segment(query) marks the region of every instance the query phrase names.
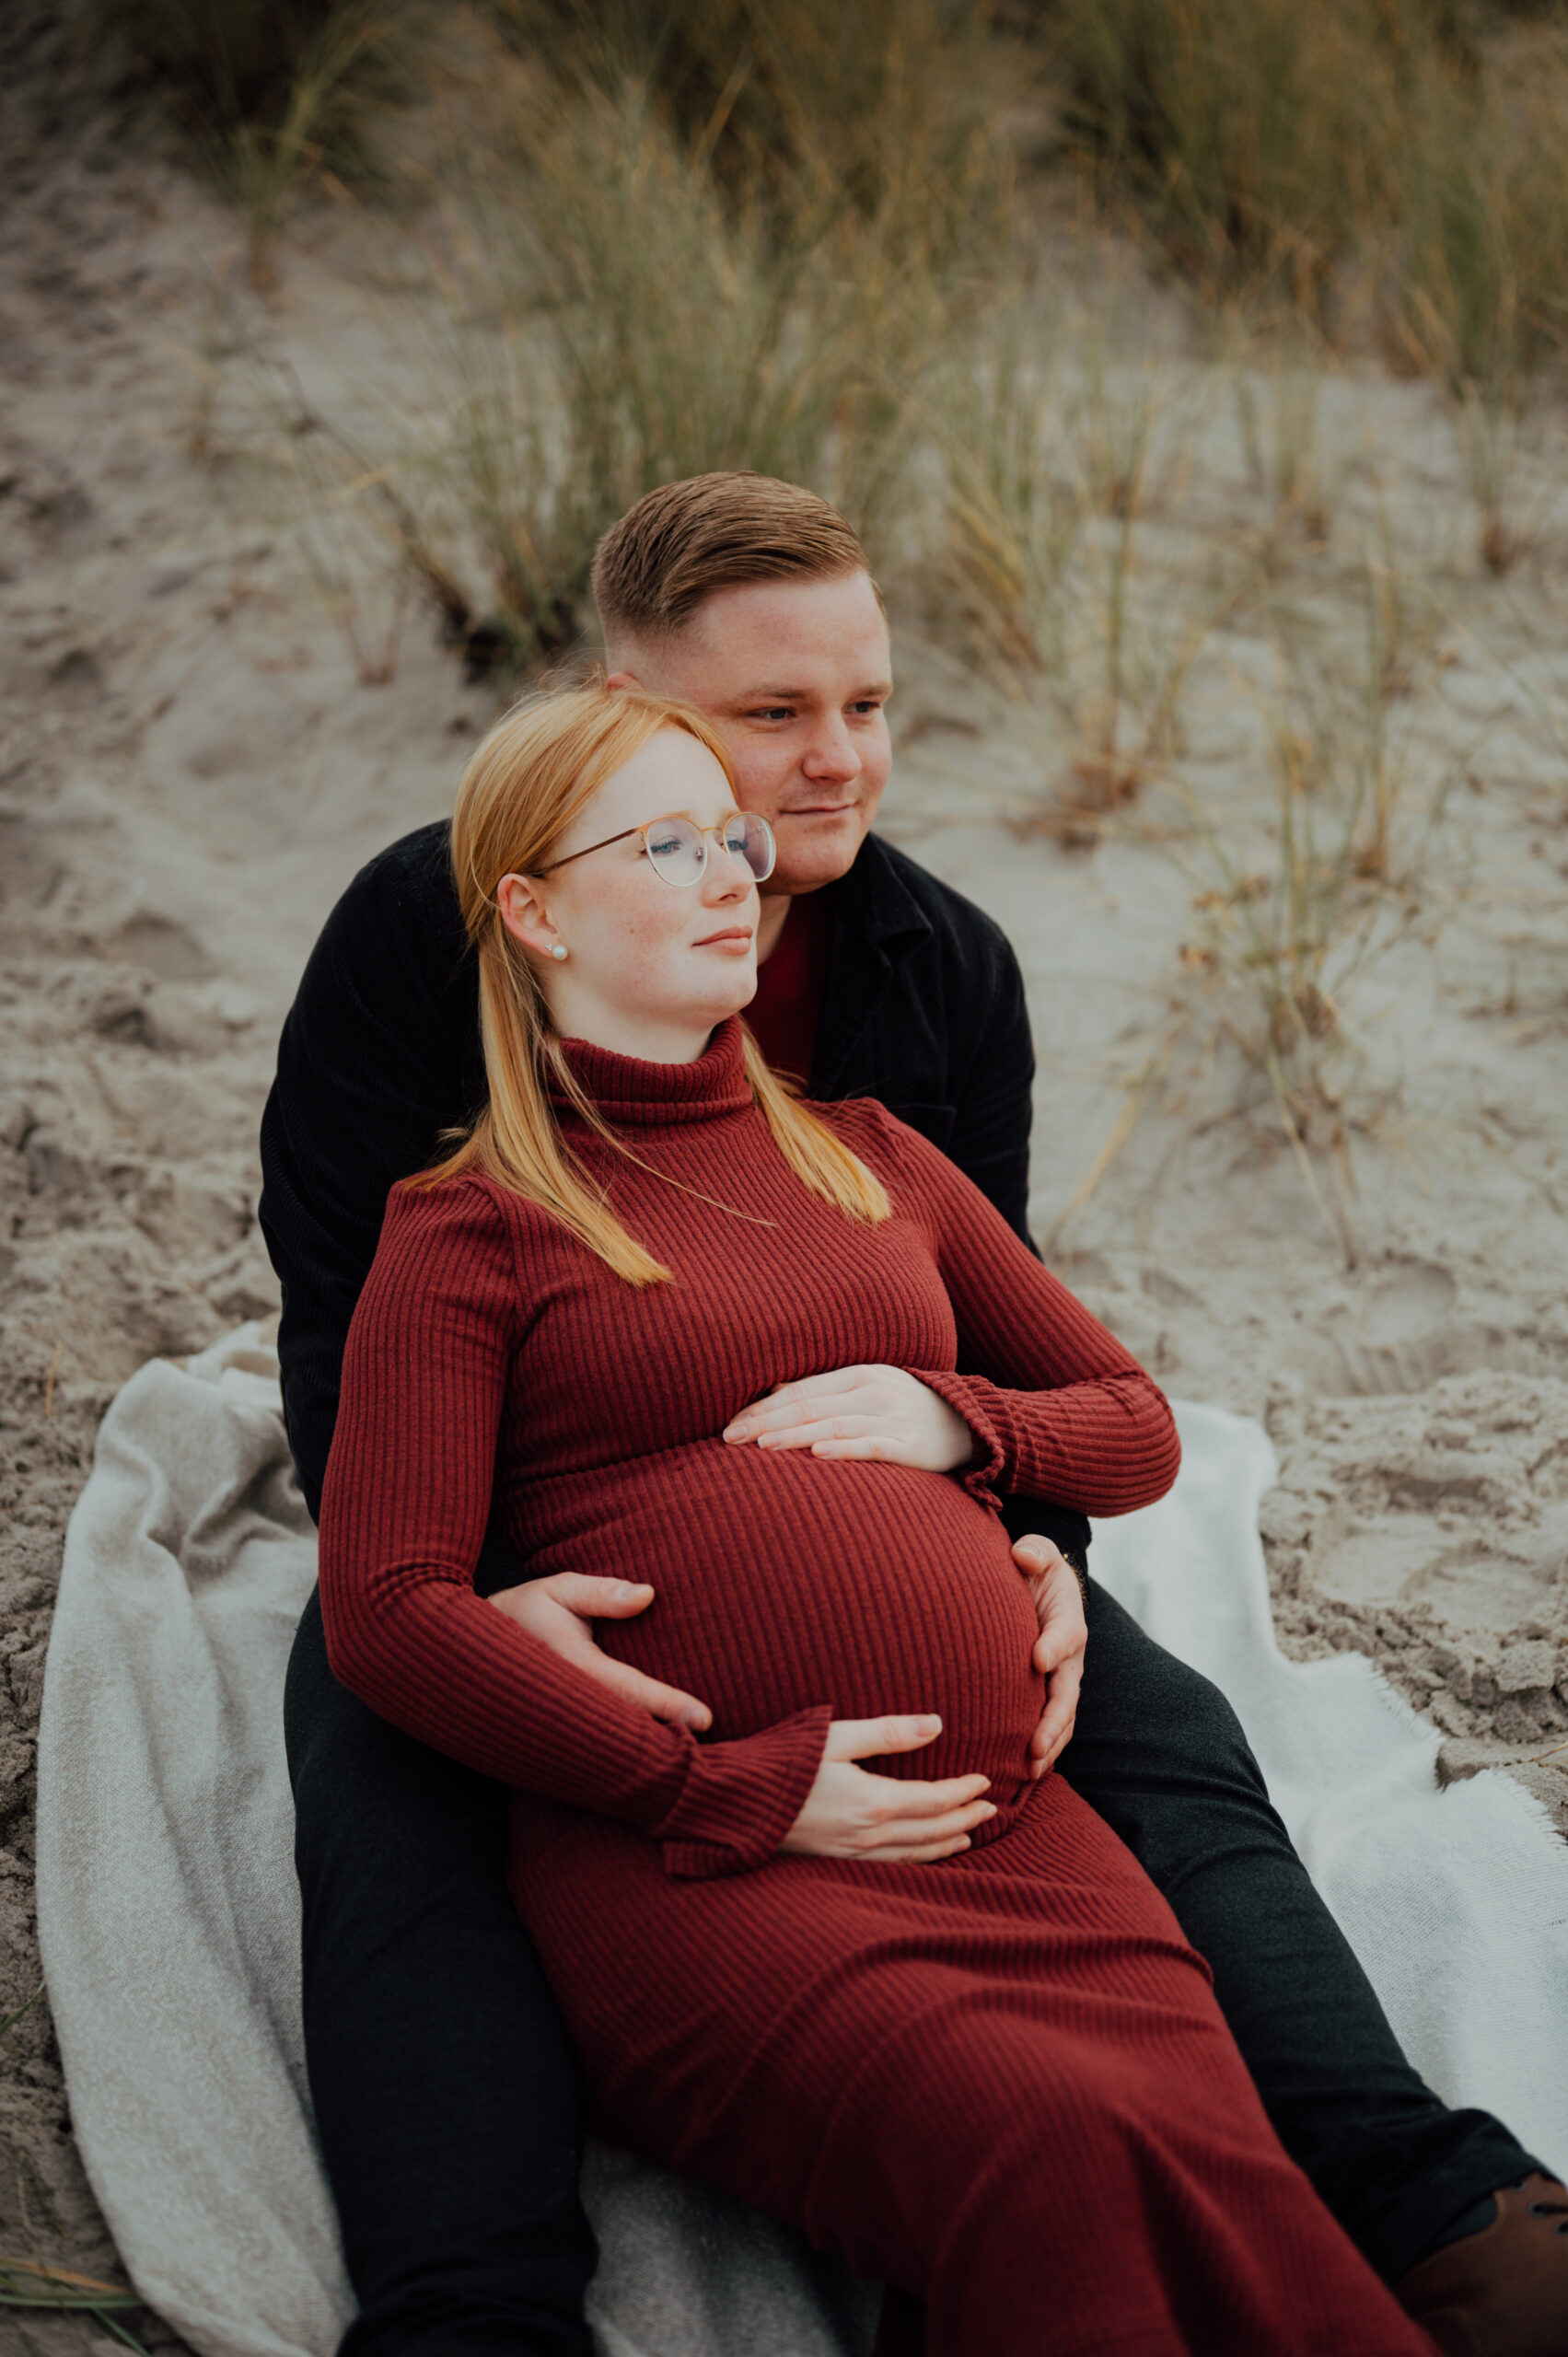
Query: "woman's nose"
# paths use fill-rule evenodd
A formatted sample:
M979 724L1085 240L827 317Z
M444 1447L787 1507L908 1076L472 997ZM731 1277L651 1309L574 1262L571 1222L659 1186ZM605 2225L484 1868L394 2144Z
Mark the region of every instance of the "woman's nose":
M701 882L703 902L714 903L743 897L755 881L751 868L741 853L730 850L709 837L707 844L707 858Z

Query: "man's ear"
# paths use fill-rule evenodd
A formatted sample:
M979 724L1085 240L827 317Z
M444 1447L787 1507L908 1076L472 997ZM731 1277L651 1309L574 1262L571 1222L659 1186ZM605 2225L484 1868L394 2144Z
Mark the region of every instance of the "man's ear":
M604 656L607 672L605 683L608 690L648 690L650 683L650 670L656 674L656 663L650 667L647 647L629 633L616 633L613 643L607 641Z

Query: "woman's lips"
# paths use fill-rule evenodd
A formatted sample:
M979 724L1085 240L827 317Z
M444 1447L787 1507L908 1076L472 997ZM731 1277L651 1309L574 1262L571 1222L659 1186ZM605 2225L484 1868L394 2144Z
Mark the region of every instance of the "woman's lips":
M754 932L749 928L729 928L694 942L692 947L711 946L734 956L743 955L750 948Z

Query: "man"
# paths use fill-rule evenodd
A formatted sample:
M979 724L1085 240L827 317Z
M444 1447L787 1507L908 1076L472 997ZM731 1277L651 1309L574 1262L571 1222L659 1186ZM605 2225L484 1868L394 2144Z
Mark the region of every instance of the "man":
M548 1989L502 1887L505 1795L380 1723L331 1678L315 1605L300 1624L286 1713L305 1916L305 2018L312 2091L362 2314L344 2341L345 2357L511 2351L587 2357L582 2300L594 2247L575 2194L582 2120L574 2068ZM813 493L732 473L667 486L643 499L605 538L593 572L612 685L640 684L698 704L726 741L745 807L771 819L779 849L759 929L762 980L749 1018L769 1059L824 1098L872 1094L950 1154L1026 1240L1032 1046L1017 964L998 928L944 883L869 833L889 768L890 647L880 601L852 529ZM1365 2253L1415 2312L1460 2306L1499 2357L1547 2357L1568 2296L1568 2253L1549 2182L1496 2120L1446 2109L1404 2062L1370 1988L1290 1848L1233 1713L1214 1689L1156 1647L1091 1580L1078 1586L1087 1527L1045 1503L1011 1500L1009 1524L1040 1602L1049 1703L1034 1747L1041 1773L1077 1728L1061 1771L1131 1845L1214 1971L1217 1993L1279 2135ZM343 1341L392 1181L422 1167L483 1097L475 985L439 825L398 842L356 877L323 929L285 1028L263 1128L263 1228L285 1290L280 1349L289 1431L308 1503L316 1512L331 1438ZM657 1714L704 1723L703 1700L653 1685L598 1653L590 1621L639 1608L614 1582L539 1582L559 1649ZM487 1594L529 1578L494 1529L477 1576Z

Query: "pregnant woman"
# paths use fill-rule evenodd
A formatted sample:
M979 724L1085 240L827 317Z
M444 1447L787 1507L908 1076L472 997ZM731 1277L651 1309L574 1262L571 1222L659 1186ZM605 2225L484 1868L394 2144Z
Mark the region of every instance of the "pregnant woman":
M488 1106L439 1168L395 1189L350 1340L321 1520L321 1600L333 1669L389 1721L515 1790L511 1886L568 2018L604 2134L740 2193L925 2302L929 2357L1417 2356L1431 2350L1285 2159L1173 1914L1115 1837L1058 1778L1032 1779L1027 1748L1040 1711L1036 1616L993 1503L1004 1487L1113 1515L1161 1495L1179 1459L1169 1410L1151 1381L933 1147L869 1101L810 1109L785 1094L744 1031L769 829L738 811L723 747L699 714L656 698L592 689L535 700L490 732L459 788L452 854L480 971ZM602 1624L601 1643L671 1689L669 1724L620 1701L532 1634L582 1574L623 1578L627 1618ZM494 1600L473 1591L494 1486L495 1510L540 1577Z

